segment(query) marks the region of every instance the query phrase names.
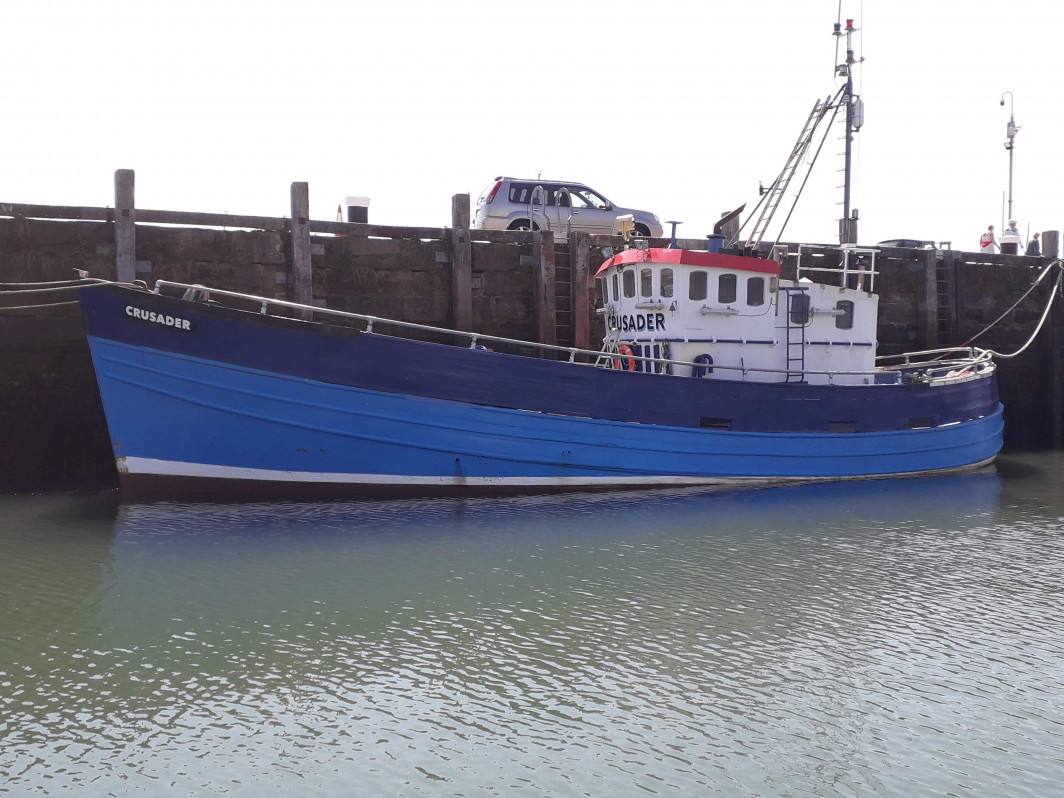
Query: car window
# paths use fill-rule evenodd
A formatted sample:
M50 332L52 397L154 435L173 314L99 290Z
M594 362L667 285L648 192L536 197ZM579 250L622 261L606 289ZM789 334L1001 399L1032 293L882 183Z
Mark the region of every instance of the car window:
M592 207L588 199L578 192L570 191L572 207L579 209L586 209Z
M547 187L540 184L514 182L510 184L509 197L509 201L514 203L526 205L531 201L535 191L535 200L537 205L549 204L553 204L553 193Z
M582 197L589 207L593 207L599 210L605 210L610 207L610 203L603 197L587 188L569 186L570 191L574 196L578 195Z

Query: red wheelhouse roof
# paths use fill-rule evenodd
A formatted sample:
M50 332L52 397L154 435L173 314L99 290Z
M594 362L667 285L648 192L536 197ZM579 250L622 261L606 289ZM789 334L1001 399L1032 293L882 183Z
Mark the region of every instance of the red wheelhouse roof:
M779 275L780 271L779 265L776 261L736 255L681 249L651 248L647 250L629 249L616 254L605 262L596 273L596 277L612 266L640 263L659 263L721 268L738 271L743 271Z

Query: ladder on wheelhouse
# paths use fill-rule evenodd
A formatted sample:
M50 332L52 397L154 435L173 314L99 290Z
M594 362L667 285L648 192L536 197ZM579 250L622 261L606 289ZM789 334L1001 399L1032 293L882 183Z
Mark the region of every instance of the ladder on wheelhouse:
M785 381L789 383L805 383L805 351L806 347L805 324L809 320L810 298L807 287L801 286L787 287L781 286L779 290L787 295L785 337L786 375Z

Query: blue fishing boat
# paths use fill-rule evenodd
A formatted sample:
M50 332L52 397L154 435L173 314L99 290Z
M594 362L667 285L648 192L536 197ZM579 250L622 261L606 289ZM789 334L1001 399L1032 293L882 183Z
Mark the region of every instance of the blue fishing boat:
M129 498L193 497L228 498L419 494L471 494L855 478L933 473L980 466L993 460L1002 443L1002 419L991 355L975 348L875 358L874 260L851 270L845 257L834 284L781 279L776 261L725 252L634 248L617 253L598 271L608 332L601 351L586 351L433 328L160 280L152 292L114 284L86 288L79 299L123 490ZM454 344L415 340L409 335L450 337Z
M856 239L856 217L849 208L849 141L864 115L852 88L852 19L834 35L846 38L846 60L836 71L846 81L835 97L817 101L779 177L762 196L762 208L745 243L717 228L704 250L631 246L610 257L597 273L606 332L601 350L587 351L434 328L161 280L151 292L117 284L86 288L79 298L122 486L128 498L199 497L221 499L420 494L474 494L843 479L940 473L991 463L1002 445L1002 414L991 353L972 347L876 358L875 252L845 242L832 268L802 262L801 248L790 280L760 244L773 214L821 124L845 110L847 147L842 242Z

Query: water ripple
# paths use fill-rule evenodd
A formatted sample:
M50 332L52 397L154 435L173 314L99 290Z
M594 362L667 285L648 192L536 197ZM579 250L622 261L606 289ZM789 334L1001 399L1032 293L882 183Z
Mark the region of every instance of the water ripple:
M823 485L732 493L684 491L505 500L224 506L158 505L79 514L51 499L16 502L0 516L0 599L12 609L0 633L0 793L104 795L177 791L184 794L312 793L417 796L702 794L778 796L956 794L1044 795L1054 790L1064 761L1064 608L1064 508L1037 459L1033 471L1012 480L987 473L960 478ZM1023 502L1023 481L1031 480L1037 502Z

